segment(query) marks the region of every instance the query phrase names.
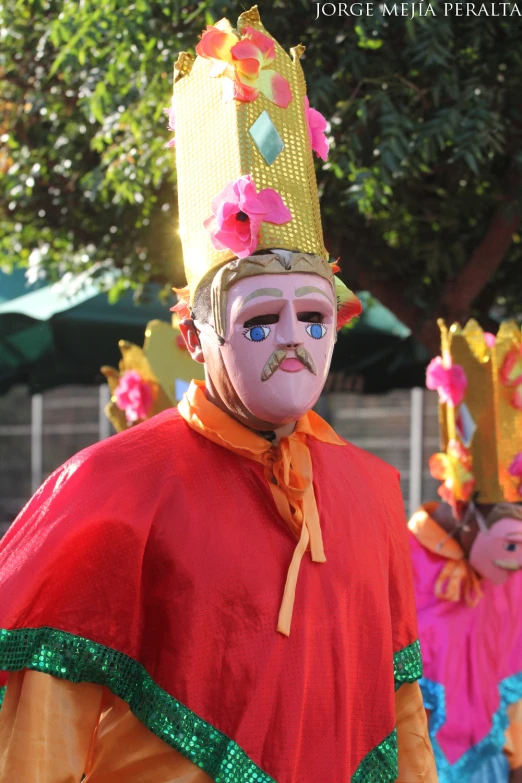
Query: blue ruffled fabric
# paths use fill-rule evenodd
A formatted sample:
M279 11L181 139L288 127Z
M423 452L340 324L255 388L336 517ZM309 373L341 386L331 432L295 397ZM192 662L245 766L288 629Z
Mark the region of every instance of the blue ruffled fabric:
M492 727L488 735L475 746L471 748L454 764L450 764L436 738L437 733L446 721L446 703L444 685L423 677L419 682L422 691L425 708L431 711L429 730L440 783L471 783L473 775L473 782L482 780L486 783L507 783L509 776L508 764L502 762L505 739L505 732L509 724L507 710L508 706L522 699L522 672L502 680L499 685L500 704L492 719Z

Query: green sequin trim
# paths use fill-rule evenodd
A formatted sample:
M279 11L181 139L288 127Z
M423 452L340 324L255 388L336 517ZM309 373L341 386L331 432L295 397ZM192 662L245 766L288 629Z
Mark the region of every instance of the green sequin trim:
M199 717L156 684L140 664L125 654L78 636L51 628L43 627L31 629L0 630L0 670L17 671L25 668L45 673L74 682L89 682L106 686L117 696L128 703L133 713L148 729L207 773L215 783L277 783L274 779L261 770L234 741ZM352 777L352 783L390 783L396 779L398 772L396 731L394 731L365 757ZM419 644L415 642L394 655L394 672L396 683L411 682L422 675Z
M396 729L394 729L390 735L366 756L358 767L351 779L351 783L390 783L396 780L398 775L398 750Z
M89 682L106 686L117 696L128 703L133 713L148 729L207 773L215 783L277 783L258 767L235 742L203 720L157 685L138 662L124 654L78 636L54 629L44 627L34 629L0 630L0 669L14 671L25 668L46 673L74 682Z
M396 689L404 683L411 683L421 678L423 673L422 661L419 641L418 640L394 654L394 676Z

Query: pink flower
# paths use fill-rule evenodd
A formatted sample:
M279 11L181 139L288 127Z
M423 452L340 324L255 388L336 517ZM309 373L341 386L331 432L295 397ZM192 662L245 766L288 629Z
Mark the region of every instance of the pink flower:
M522 479L522 452L519 452L515 457L512 462L507 471L513 476ZM519 494L522 495L522 480L519 489Z
M128 423L133 423L147 418L153 403L153 396L151 386L145 381L136 370L130 370L123 373L120 377L118 385L115 390L114 394L117 406L125 412L126 418Z
M522 452L519 452L515 457L512 462L508 469L509 473L514 476L522 478Z
M308 98L306 95L304 99L305 105L305 115L307 124L308 134L313 151L324 161L326 161L329 153L329 146L325 133L327 126L327 122L323 115L318 111L310 107Z
M486 332L484 332L484 336L485 340L486 343L489 348L494 348L496 343L496 337L497 336L492 333Z
M428 366L426 374L426 385L428 389L437 390L441 403L447 403L454 407L458 406L463 400L467 387L467 379L464 369L458 365L453 365L450 367L445 367L441 357L437 357L432 360Z
M174 103L174 99L172 99L171 106L163 109L164 114L168 117L168 130L174 132L175 132L175 118ZM167 143L166 147L171 147L175 146L175 138L173 138Z
M228 184L212 202L212 216L203 223L210 234L213 246L218 250L230 250L239 258L244 258L252 254L258 246L260 225L264 222L284 224L292 220L292 215L277 192L269 187L258 192L251 175L245 175Z
M288 81L280 74L269 68L275 58L274 40L249 26L244 28L240 39L233 33L220 30L212 26L208 26L196 48L196 54L214 62L209 74L214 77L224 76L223 99L228 100L234 99L245 102L253 101L262 93L266 98L281 108L286 108L292 100L292 94Z

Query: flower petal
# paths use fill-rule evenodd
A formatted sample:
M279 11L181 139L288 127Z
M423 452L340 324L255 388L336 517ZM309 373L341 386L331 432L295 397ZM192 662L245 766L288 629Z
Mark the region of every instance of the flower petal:
M251 86L247 85L236 79L233 83L233 95L234 99L244 102L250 102L256 100L260 93L260 90L256 87Z
M237 180L237 184L239 192L239 209L250 216L256 214L261 215L263 220L266 220L265 213L266 212L264 204L258 193L254 182L250 175L245 175Z
M237 78L243 83L245 83L249 86L255 86L256 80L257 80L260 68L259 63L257 60L251 58L247 58L236 64L236 70Z
M261 67L262 61L262 56L259 48L252 43L248 38L245 38L235 44L231 50L231 58L237 68L238 62L249 60L257 62L257 71Z
M212 59L223 60L230 63L232 59L231 50L237 42L237 38L233 34L222 31L212 26L207 26L207 30L203 32L201 39L196 47L196 53L201 56L207 59Z
M223 61L214 60L211 65L209 72L209 76L216 78L224 74L224 72L230 67L229 62Z
M258 195L258 199L262 206L264 213L263 221L275 224L283 224L289 222L292 218L291 212L286 206L280 194L271 188L267 188L260 191Z
M507 386L517 386L522 384L522 346L513 348L509 351L504 360L500 373L501 382Z
M257 47L264 61L265 65L270 64L275 58L275 43L271 38L249 26L247 26L240 32L245 36Z
M522 410L522 385L519 385L516 390L513 396L512 403L513 407L514 407L519 410Z
M515 457L508 468L508 472L513 476L522 478L522 452L519 452Z
M265 97L276 105L282 108L287 108L292 99L292 93L288 81L280 74L273 70L268 69L264 69L260 71L257 81L257 86L261 92Z

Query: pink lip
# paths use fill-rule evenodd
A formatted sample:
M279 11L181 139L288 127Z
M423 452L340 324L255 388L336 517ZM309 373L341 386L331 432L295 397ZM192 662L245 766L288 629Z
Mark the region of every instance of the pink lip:
M281 369L287 372L298 372L304 369L304 365L298 359L294 358L287 358L280 364L280 369Z

